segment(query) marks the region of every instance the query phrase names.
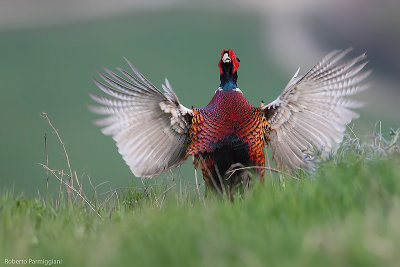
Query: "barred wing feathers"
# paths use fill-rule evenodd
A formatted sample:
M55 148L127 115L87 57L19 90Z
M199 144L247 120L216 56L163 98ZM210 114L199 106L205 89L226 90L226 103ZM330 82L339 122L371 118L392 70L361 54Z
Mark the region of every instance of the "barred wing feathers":
M95 84L108 96L102 96L90 93L91 99L102 105L98 106L89 106L90 110L95 113L107 116L94 122L102 128L102 132L106 135L111 135L116 142L119 152L135 176L142 177L152 177L180 164L186 157L186 151L190 141L189 133L193 111L181 105L167 78L165 85L162 85L164 93L160 91L143 76L129 61L125 59L128 63L136 77L122 69L118 68L120 75L106 69L107 76L99 72L99 75L103 81L94 80Z
M298 70L280 96L273 102L263 107L265 117L269 123L268 127L269 133L269 143L271 147L274 160L278 166L290 170L301 167L307 167L308 163L304 159L304 150L315 147L325 153L335 149L342 140L346 126L352 119L358 118L359 115L351 109L362 107L362 103L351 100L347 97L366 89L368 85L364 81L371 71L361 71L368 62L364 62L366 55L364 54L343 63L339 63L351 49L345 51L337 50L330 53L326 56L303 77L297 78Z

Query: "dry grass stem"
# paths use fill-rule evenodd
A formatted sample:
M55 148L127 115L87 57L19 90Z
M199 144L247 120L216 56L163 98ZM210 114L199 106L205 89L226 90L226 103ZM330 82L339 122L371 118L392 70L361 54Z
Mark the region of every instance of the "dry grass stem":
M70 176L70 181L71 185L73 182L73 178L71 166L68 153L67 152L65 145L59 134L58 130L54 127L47 114L48 113L43 112L42 115L47 121L50 126L53 130L54 133L57 137L60 144L61 144L64 151L64 154L66 158L67 163ZM70 191L68 190L67 189L68 196Z
M211 181L212 181L214 187L221 196L223 196L223 192L221 190L217 185L213 176L207 166L206 165L206 170L209 176ZM204 161L201 155L200 157L200 161Z
M195 177L196 189L199 199L201 199L199 185L198 179L197 168L194 168Z
M39 163L39 165L40 165L51 173L52 173L55 178L56 178L62 183L66 186L72 191L76 193L94 212L101 218L101 216L96 210L94 206L89 202L87 198L72 186L68 183L64 181L59 177L58 176L55 171L51 169L47 166L45 164Z
M45 132L44 137L45 154L46 166L49 166L48 154L47 143L47 135ZM49 173L50 172L46 171L46 187L48 191L49 176Z
M215 163L215 170L219 180L222 190L223 195L226 195L225 185L224 185L222 176L221 175L219 171L219 169L217 165Z
M274 186L273 175L272 177L272 172L270 164L269 156L268 151L269 150L265 149L267 161L267 167L269 171L271 182L272 186Z

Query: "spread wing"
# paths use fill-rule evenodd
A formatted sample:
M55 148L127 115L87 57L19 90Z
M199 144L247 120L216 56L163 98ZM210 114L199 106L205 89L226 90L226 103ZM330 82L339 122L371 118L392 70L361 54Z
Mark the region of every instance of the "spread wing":
M339 50L331 52L326 56L303 77L297 77L298 70L279 97L271 103L263 107L264 114L269 124L269 143L271 147L274 160L278 167L282 167L290 171L300 167L307 167L303 151L307 149L317 148L321 151L326 153L335 149L342 140L346 125L353 119L360 116L351 109L363 106L360 102L352 101L348 97L366 89L367 85L364 81L371 71L361 71L367 63L363 60L367 57L364 54L342 63L340 62L351 49L343 51Z
M188 134L193 114L192 110L182 106L167 79L165 85L162 85L164 93L161 92L144 77L130 62L126 60L137 77L119 68L120 75L106 69L107 75L99 73L103 81L94 80L95 84L108 96L102 96L90 93L91 99L102 105L98 106L89 106L90 110L95 113L107 116L94 122L102 128L102 132L106 135L111 135L116 142L119 152L135 176L144 177L151 177L180 164L186 157L186 152L190 139Z

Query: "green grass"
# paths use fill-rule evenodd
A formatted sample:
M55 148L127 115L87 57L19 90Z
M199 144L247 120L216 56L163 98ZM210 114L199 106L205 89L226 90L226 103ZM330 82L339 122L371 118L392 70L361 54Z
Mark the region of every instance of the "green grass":
M180 179L162 183L144 183L142 188L133 188L119 191L119 195L108 193L109 199L102 197L98 191L89 198L99 215L79 199L69 199L64 192L60 198L56 196L29 198L7 191L0 195L0 259L62 259L63 266L398 266L400 246L400 160L393 148L398 148L398 142L391 146L383 141L374 149L369 149L374 145L361 145L353 139L348 139L344 146L346 152L338 154L332 159L321 163L321 167L311 175L299 174L300 181L284 176L275 175L273 179L267 178L264 183L257 183L242 196L237 196L234 202L212 195L204 199L198 196L195 189Z

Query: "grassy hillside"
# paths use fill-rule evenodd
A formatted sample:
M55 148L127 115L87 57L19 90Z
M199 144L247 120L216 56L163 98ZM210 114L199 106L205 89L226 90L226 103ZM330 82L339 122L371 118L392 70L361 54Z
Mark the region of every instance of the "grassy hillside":
M164 184L147 184L127 190L109 191L100 187L87 196L92 206L88 206L80 197L67 197L65 190L60 196L28 198L9 191L3 192L0 197L0 259L61 259L63 266L377 266L397 266L400 259L400 233L398 225L400 218L400 159L394 150L399 149L399 142L386 143L378 136L372 145L359 144L359 140L348 138L335 157L321 163L321 167L311 175L299 174L294 177L275 174L263 183L256 183L254 187L232 203L223 198L212 196L205 198L198 196L195 189L177 177L172 181L165 180Z

